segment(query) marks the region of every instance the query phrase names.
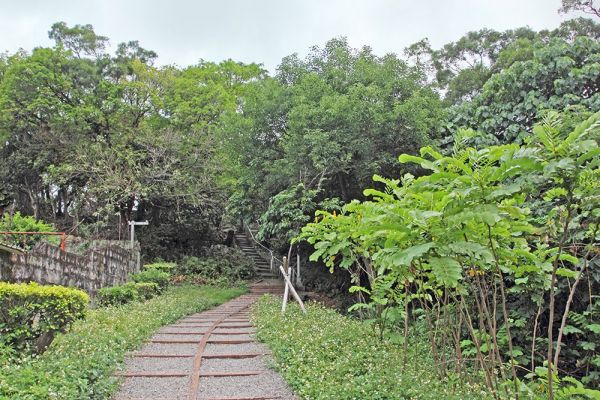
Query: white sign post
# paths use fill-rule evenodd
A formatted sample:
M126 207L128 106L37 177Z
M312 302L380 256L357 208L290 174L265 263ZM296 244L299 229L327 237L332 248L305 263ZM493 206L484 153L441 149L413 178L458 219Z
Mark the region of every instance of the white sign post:
M135 226L138 225L149 225L149 223L146 219L146 221L129 221L130 229L130 233L131 247L133 250L134 242Z

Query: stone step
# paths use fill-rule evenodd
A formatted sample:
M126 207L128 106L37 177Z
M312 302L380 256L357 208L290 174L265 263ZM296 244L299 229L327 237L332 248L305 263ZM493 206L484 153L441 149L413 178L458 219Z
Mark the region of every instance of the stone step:
M257 276L263 279L273 280L277 279L277 277L273 275L266 274L264 275L259 275Z

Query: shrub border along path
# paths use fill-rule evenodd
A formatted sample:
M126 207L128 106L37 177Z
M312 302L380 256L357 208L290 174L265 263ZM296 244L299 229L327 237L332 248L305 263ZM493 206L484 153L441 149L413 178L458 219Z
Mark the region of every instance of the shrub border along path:
M167 289L164 294L144 302L137 302L118 307L110 307L89 311L86 320L76 322L68 333L58 336L46 352L39 357L22 359L18 364L0 359L0 399L40 400L57 399L108 399L116 389L120 380L112 375L115 369L123 360L126 352L137 348L158 329L184 316L215 306L244 293L243 289L224 289L186 285Z

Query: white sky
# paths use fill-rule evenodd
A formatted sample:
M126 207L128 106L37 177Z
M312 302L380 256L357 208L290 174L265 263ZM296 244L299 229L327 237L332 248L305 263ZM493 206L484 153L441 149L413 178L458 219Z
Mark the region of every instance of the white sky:
M537 30L557 27L561 21L574 17L558 15L560 0L318 0L162 0L0 0L0 52L51 45L47 33L52 23L63 20L70 26L77 24L92 24L96 32L109 37L112 46L124 41L139 40L142 47L156 51L159 56L158 64L176 64L183 66L195 63L200 59L215 61L231 58L237 61L261 63L272 72L283 57L295 52L304 57L311 45L322 45L332 37L347 36L352 47L371 46L377 55L392 52L400 54L406 46L425 37L436 47L457 39L468 31L485 27L499 30L527 26Z

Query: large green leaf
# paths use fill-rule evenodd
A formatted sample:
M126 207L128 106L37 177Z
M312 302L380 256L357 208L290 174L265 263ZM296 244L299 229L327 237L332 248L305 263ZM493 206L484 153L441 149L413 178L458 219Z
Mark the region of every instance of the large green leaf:
M451 287L456 287L462 277L461 270L461 265L454 259L447 257L434 257L429 260L432 272L437 281L444 286Z
M392 257L392 261L394 265L399 266L404 266L409 265L416 258L420 257L432 248L434 247L434 243L430 242L424 244L413 246L394 254Z

